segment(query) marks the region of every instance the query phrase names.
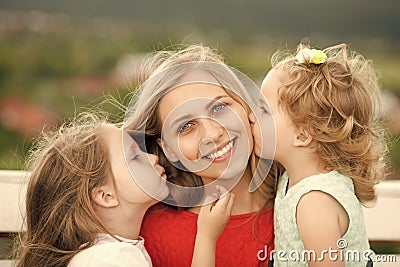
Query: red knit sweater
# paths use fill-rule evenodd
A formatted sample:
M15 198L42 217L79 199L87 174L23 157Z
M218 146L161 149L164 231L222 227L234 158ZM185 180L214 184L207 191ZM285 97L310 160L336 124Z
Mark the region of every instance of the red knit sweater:
M157 204L148 211L143 221L141 233L145 240L145 246L151 258L154 267L181 267L190 266L191 264L197 227L197 219L198 215L187 211L177 211L165 206L161 204ZM216 267L229 266L267 266L268 260L264 252L267 248L268 255L274 247L273 242L274 238L273 231L273 208L268 208L258 213L254 213L238 215L232 215L224 231L217 242L216 255Z

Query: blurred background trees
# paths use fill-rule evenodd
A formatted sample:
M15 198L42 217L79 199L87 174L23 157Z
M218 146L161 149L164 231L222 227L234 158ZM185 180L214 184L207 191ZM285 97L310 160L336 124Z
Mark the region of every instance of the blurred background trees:
M277 48L293 51L300 40L306 37L310 39L312 45L321 48L334 44L345 42L372 59L381 73L382 87L385 93L385 119L390 129L390 156L396 171L391 177L400 177L400 146L397 141L400 135L400 29L399 2L395 0L314 1L310 0L294 1L285 0L275 1L238 0L200 1L157 0L141 1L115 0L60 0L10 1L0 0L0 169L21 169L32 140L40 131L55 127L66 118L71 117L83 107L89 107L101 102L108 93L125 103L129 103L129 93L133 91L136 72L144 56L150 52L178 44L202 43L218 49L226 58L229 65L244 72L258 84L270 67L269 58ZM116 114L116 120L122 112L110 106L105 108Z

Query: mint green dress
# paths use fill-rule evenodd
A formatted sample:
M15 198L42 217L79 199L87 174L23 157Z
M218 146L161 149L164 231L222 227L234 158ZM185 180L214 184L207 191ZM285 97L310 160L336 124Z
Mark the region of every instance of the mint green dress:
M307 261L307 257L313 260L320 258L322 255L316 255L311 251L305 251L300 234L297 227L296 220L296 210L298 202L303 195L311 191L321 191L330 195L338 201L346 211L349 218L349 226L347 231L342 238L338 241L338 245L342 250L335 248L337 252L331 251L332 259L336 254L338 259L345 259L345 266L366 266L370 254L374 255L370 248L366 233L362 207L357 198L354 192L353 182L349 177L345 176L334 170L328 173L311 176L303 179L286 191L288 184L288 174L285 172L279 179L274 211L275 245L274 262L274 266L308 266ZM329 257L328 253L323 256Z

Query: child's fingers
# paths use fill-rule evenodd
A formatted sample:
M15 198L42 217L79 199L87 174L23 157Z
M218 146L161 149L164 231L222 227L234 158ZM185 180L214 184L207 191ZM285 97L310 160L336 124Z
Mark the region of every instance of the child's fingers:
M216 200L215 202L215 197L209 196L207 196L204 201L203 203L204 203L200 208L200 213L210 212L212 208L215 204Z
M216 207L225 208L223 209L227 208L229 202L232 197L232 193L227 193L226 195L222 197L216 202L215 207Z

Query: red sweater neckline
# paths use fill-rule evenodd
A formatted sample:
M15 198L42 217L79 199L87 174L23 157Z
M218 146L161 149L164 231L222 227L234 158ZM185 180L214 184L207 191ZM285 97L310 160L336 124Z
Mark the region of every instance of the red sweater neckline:
M240 220L252 218L253 217L258 215L256 214L262 214L270 212L273 210L273 205L270 206L265 208L260 211L247 213L241 214L232 215L230 216L230 220ZM170 207L160 203L158 205L160 206L154 209L157 210L161 210L165 209L169 211L180 213L184 216L193 218L197 218L198 216L198 214L191 212L187 210L176 210Z

